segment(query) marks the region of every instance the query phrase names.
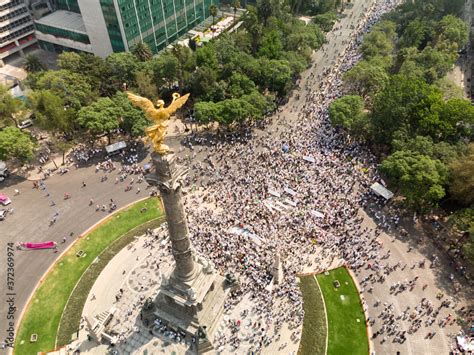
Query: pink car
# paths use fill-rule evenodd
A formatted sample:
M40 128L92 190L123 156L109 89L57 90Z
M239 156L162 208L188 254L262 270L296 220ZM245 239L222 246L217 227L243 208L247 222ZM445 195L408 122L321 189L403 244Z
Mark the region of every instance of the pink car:
M3 204L1 205L6 206L10 204L11 202L11 200L5 195L4 194L0 194L0 204Z

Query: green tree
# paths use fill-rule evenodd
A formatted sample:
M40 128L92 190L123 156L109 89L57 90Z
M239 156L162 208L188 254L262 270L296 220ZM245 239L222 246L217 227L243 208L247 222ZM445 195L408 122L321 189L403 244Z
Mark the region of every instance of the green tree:
M454 50L458 50L465 46L467 42L468 38L468 26L463 20L458 17L451 15L447 15L442 18L439 22L437 26L437 43L444 42L451 44L455 44Z
M32 160L34 156L34 152L35 146L29 134L23 132L19 129L15 127L7 127L0 131L0 160L7 160L15 158L22 162L26 162Z
M399 187L409 203L417 210L422 210L430 205L434 205L445 196L445 191L444 187L448 178L448 169L441 161L433 159L425 155L410 151L397 151L384 160L381 165L381 171L385 173L396 186Z
M267 25L267 22L270 17L275 14L276 10L276 6L277 6L274 0L258 0L257 3L258 14L263 23L264 27Z
M194 106L195 114L197 121L203 124L207 124L211 122L221 122L222 120L220 117L220 111L218 105L211 101L209 102L197 102Z
M62 165L66 164L65 163L65 156L67 152L77 144L78 143L72 140L67 140L59 138L54 138L53 140L53 144L62 154Z
M348 71L344 76L344 82L350 93L359 95L366 99L370 98L384 88L389 79L389 75L384 68L371 62L364 60L362 60Z
M282 53L281 59L282 61L286 61L288 65L289 66L293 77L297 76L308 67L308 62L307 57L296 52L290 51L286 51Z
M66 106L79 110L82 106L86 105L92 101L95 95L92 90L90 85L84 77L85 76L65 70L57 70L55 71L47 71L40 77L32 88L35 90L48 90L50 91L64 100Z
M317 15L313 18L313 22L321 28L324 32L328 32L331 31L334 25L337 20L337 14L334 12L328 12L321 14Z
M151 69L146 68L136 72L136 82L138 93L142 96L147 97L151 99L156 99L158 96L158 90L154 82L153 77L153 73Z
M243 16L243 24L245 29L247 30L251 37L251 42L252 54L256 54L263 34L263 26L260 22L258 16L257 9L252 6L247 6L247 12Z
M419 67L423 68L425 80L429 83L433 83L437 80L444 77L452 68L456 60L457 56L454 52L450 52L442 51L436 48L432 48L431 46L426 46L424 50L419 53L412 59L417 63Z
M270 91L277 92L281 96L285 95L288 91L291 86L292 82L292 72L290 67L287 61L277 60L268 60L265 58L260 59L260 64L262 72L262 79L266 86Z
M379 31L373 31L364 37L364 41L361 47L361 51L365 59L369 59L375 56L388 56L392 54L393 50L393 43L389 40L385 34Z
M21 106L21 101L13 97L10 92L6 86L0 84L0 124L5 125L9 125L13 123L14 125L18 125L17 119L16 119L14 114L20 110Z
M149 125L149 123L142 110L135 108L130 102L125 93L121 92L117 92L115 96L112 99L117 111L117 115L119 122L120 128L127 132L130 136L134 137L138 137L143 136L145 132L145 128Z
M139 61L144 62L148 61L152 58L153 54L149 46L145 43L141 41L140 40L133 48L132 52L136 57Z
M25 70L29 73L33 73L43 71L45 70L45 66L38 57L32 54L29 54L24 58L24 62L23 66Z
M178 80L179 63L177 58L170 52L166 52L153 59L150 62L150 66L154 74L154 81L159 91L159 92L168 91L177 84Z
M85 62L84 57L80 54L76 52L71 52L65 51L58 55L57 60L57 64L60 69L67 70L76 73L80 73L84 71Z
M433 23L429 19L423 18L416 18L407 25L402 35L398 44L400 48L414 47L420 50L424 48L429 41L431 41L434 35L434 30Z
M436 88L427 84L421 80L415 80L402 75L394 75L383 89L375 96L371 119L374 129L376 140L380 143L391 145L392 140L395 132L399 130L403 130L411 135L415 135L422 126L425 131L431 131L430 127L438 120L439 108L443 105L442 94Z
M460 151L464 149L464 146L458 147L445 142L435 143L431 137L421 136L416 136L416 137L403 140L404 139L394 139L393 144L393 151L410 151L425 155L431 158L439 160L446 164L448 164L457 158Z
M217 70L219 64L215 47L212 42L204 45L196 50L196 65L199 67L206 67Z
M241 99L252 105L254 109L251 113L251 118L256 120L263 118L265 114L269 112L275 108L274 97L271 95L264 96L256 90L254 90L248 94L241 97Z
M212 25L215 25L215 18L218 14L218 9L216 5L212 4L209 8L209 13L212 17Z
M184 90L188 85L190 81L191 73L194 72L196 65L196 58L194 53L189 47L180 45L176 45L172 48L171 52L176 59L178 64L177 69L177 75L178 85L180 90Z
M469 206L474 204L474 144L471 142L467 154L461 156L450 165L452 178L449 190L451 194L456 200L465 205Z
M473 137L474 131L474 108L469 100L453 98L447 101L441 108L439 122L437 129L437 133L440 138L438 139L453 142L453 143L463 138L470 139Z
M90 105L83 108L79 111L78 118L78 122L84 127L89 130L90 134L97 135L106 133L110 145L110 133L119 127L119 119L122 113L112 99L108 98L99 98L98 100Z
M267 57L269 59L278 59L280 58L283 47L281 39L281 35L277 30L272 30L263 36L261 45L259 49L259 55Z
M194 74L191 85L191 90L193 97L202 99L203 100L213 100L213 88L218 79L216 71L208 67L204 66L197 69Z
M220 35L219 40L214 42L213 45L215 46L216 56L220 67L222 72L222 78L231 76L234 66L230 64L234 63L239 54L238 46L236 45L235 40L232 34L225 33Z
M467 259L470 264L473 265L474 263L474 226L469 229L469 237L468 241L466 241L462 248L463 252Z
M36 124L43 129L54 132L61 132L67 134L67 135L71 133L74 127L74 122L75 114L72 109L66 107L65 100L49 90L38 90L30 93L29 100L32 108L35 113L36 120Z
M360 137L367 137L369 128L369 121L364 111L364 100L359 96L352 95L354 96L344 96L332 102L329 111L329 116L333 125L342 127L349 131L353 135Z
M113 53L106 58L106 63L109 69L111 77L109 78L114 84L115 88L120 88L123 83L126 83L129 87L135 86L135 74L141 67L139 60L132 53L128 52L121 52L119 53Z
M385 57L389 56L393 53L394 47L394 42L396 38L395 27L395 23L388 21L383 21L376 25L364 38L364 40L361 46L361 51L365 59L369 59L376 56L380 56Z
M311 24L306 25L301 21L296 21L291 27L292 29L289 34L284 36L285 40L285 50L290 51L301 52L308 51L309 54L308 59L312 58L311 57L311 53L313 49L318 49L324 44L326 40L325 36L318 26Z
M255 113L255 109L252 105L245 101L241 99L226 99L228 100L221 101L217 104L220 113L218 117L220 119L219 124L222 124L228 126L234 123L243 123L247 118L252 117Z
M93 92L98 92L100 96L111 96L116 90L121 89L122 81L113 82L112 80L112 68L101 58L88 53L63 52L58 57L58 68L81 75L89 84Z
M256 88L255 83L251 80L245 75L237 72L232 75L229 80L229 91L230 97L235 98L239 98L244 95L252 93Z

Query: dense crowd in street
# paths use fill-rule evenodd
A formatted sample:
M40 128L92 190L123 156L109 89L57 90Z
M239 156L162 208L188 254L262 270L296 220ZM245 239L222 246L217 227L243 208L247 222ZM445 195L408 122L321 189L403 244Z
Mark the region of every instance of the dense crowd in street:
M379 237L381 233L402 234L397 211L388 216L376 206L382 203L369 192L370 184L381 179L377 174L375 157L361 145L334 129L329 122L328 105L343 94L342 75L361 59L358 50L363 36L380 17L396 5L397 0L377 0L373 6L367 5L358 26L351 28L352 36L342 42L343 48L337 58L318 75L310 74L295 97L289 110L295 119L285 117L286 112L281 109L275 122L267 122L267 130L258 133L249 131L241 136L235 136L224 142L210 138L193 138L187 141L189 156L179 158L180 163L190 166L190 173L185 180L187 214L192 242L199 253L210 259L221 274L234 274L239 283L239 289L227 300L225 307L228 314L244 300L251 300L253 307L241 313L240 318L226 321L228 329L217 333L214 343L217 349L239 350L242 340L237 331L245 320L253 330L245 340L247 346L257 353L271 343L280 339L283 326L290 330L292 342L299 342L304 314L301 294L295 276L308 271L318 272L337 265L346 265L358 275L362 295L373 292L374 287L386 287L391 294L402 295L416 287L425 289L427 285L418 277L389 284L386 280L388 276L407 268L421 270L426 267L424 261L414 260L412 265L390 260L390 249L385 248ZM421 298L417 306L397 312L392 303L378 300L372 305L377 314L370 313L367 321L373 327L372 339L376 341L403 343L422 328L436 324L441 328L456 321L457 315L466 315L471 310L458 307L454 299L441 294L435 299ZM102 183L112 175L117 187L140 194L145 172L139 161L137 147L120 154L123 165L108 159L96 164L96 174ZM71 152L70 161L78 166L87 163L101 152L80 147ZM277 255L281 256L284 278L280 284L271 286L270 270ZM116 207L114 201L98 201L91 195L90 206L98 211L113 211ZM375 229L365 226L359 210L366 209L378 224ZM336 39L343 34L337 23L332 32ZM436 336L436 332L429 332L425 336L430 339ZM193 158L202 153L206 155L202 161ZM147 193L156 195L156 188L150 188ZM326 45L322 50L326 57L328 49ZM49 195L44 184L40 188ZM432 267L438 261L434 255ZM235 228L244 232L236 235Z
M330 125L327 110L330 103L341 95L343 83L340 77L360 59L358 49L363 35L382 15L397 5L395 0L386 0L367 8L362 20L350 39L343 41L345 48L320 76L311 74L290 112L296 112L298 120L292 122L285 117L281 129L257 136L235 138L225 142L211 142L201 139L199 143L205 143L211 146L203 162L190 163L200 150L188 144L193 152L187 161L196 174L185 181L194 190L199 184L203 189L189 197L187 209L193 242L200 253L209 257L222 274L234 273L240 282L240 290L225 304L228 312L246 297L250 297L254 306L249 313L258 315L250 323L254 332L246 339L257 352L279 337L283 323L293 332L291 338L295 342L301 337L299 333L304 316L300 292L294 275L308 270L321 271L335 261L346 265L356 272L368 267L372 272L361 284L362 291L372 292L373 288L384 283L387 276L403 266L399 264L389 265L390 250L382 254L382 244L377 236L383 231L400 232L397 215L387 216L368 204L377 199L368 192L370 184L378 180L374 157L360 145L334 130ZM422 299L414 311L409 309L398 315L393 313L393 305L386 303L376 318L380 319L372 337L402 343L425 323L430 324L440 320L440 309L456 306L452 300L432 300ZM228 320L229 332L218 332L216 342L218 349L230 345L233 350L238 349L241 341L235 329L241 326L233 320ZM283 257L284 281L269 290L269 271L277 254ZM374 213L378 226L375 230L364 227L358 210L365 207ZM402 280L393 288L393 292L409 292L419 283L418 276L412 280ZM248 232L236 235L228 230L237 227ZM410 324L408 329L400 323L400 319L408 319ZM334 29L336 38L341 34L338 26ZM435 303L440 303L439 309L433 310ZM297 100L304 100L303 109ZM248 312L243 312L241 319L247 317ZM435 332L426 335L432 339ZM454 317L450 314L449 321L453 322ZM370 324L375 324L374 319L369 319ZM412 266L421 268L425 264Z

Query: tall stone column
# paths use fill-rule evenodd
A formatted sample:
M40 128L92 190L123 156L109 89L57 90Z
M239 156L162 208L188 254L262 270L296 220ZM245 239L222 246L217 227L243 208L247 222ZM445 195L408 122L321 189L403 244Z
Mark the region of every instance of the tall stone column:
M181 180L187 170L176 165L176 156L171 153L163 155L156 153L152 153L152 158L156 171L156 183L160 191L163 204L165 209L170 238L172 246L172 251L176 264L175 268L171 277L183 281L187 281L191 280L195 277L198 268L194 261L187 223L182 202Z

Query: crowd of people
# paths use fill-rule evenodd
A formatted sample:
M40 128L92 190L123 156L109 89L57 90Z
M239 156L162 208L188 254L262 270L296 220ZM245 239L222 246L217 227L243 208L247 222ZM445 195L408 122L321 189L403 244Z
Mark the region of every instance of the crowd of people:
M301 79L300 88L285 109L281 108L272 121L267 120L265 130L252 129L224 140L193 135L186 141L187 149L182 148L178 153L180 163L189 167L190 172L184 181L186 193L186 210L192 242L197 251L211 260L222 275L232 273L239 282L239 289L232 293L225 305L226 314L231 314L245 303L253 306L224 321L227 329L219 329L213 340L217 350L239 351L244 347L257 353L281 338L283 329L290 334L290 339L296 345L300 338L304 315L302 297L295 276L306 271L316 272L344 264L355 272L359 279L364 309L369 309L364 295L372 293L375 287L386 287L391 294L402 294L426 286L418 277L389 284L386 280L399 270L425 268L424 261L415 261L411 266L391 259L390 249L384 248L380 235L385 232L402 235L407 233L400 227L398 215L387 215L378 208L381 202L369 192L370 184L381 179L377 174L375 157L365 148L331 126L328 115L328 105L343 93L342 75L360 60L359 46L365 33L385 13L395 7L397 0L377 0L366 5L357 24L350 27L351 35L343 39L346 29L337 24L331 34L341 51L317 76L312 72L320 63L314 63L307 78ZM456 303L453 299L443 296L436 299L421 298L415 309L398 310L393 303L376 300L366 321L373 327L372 339L384 343L389 341L403 344L407 338L425 326L453 324ZM126 191L133 190L132 185L143 182L144 170L138 163L138 152L123 153L123 165L119 170L111 159L96 165L96 171L105 182L109 173L116 172L115 184L125 184ZM284 277L281 283L273 285L270 270L277 255L281 257ZM76 163L89 161L97 152L78 150L72 152ZM361 209L367 210L378 224L374 229L365 225ZM239 330L245 322L252 331L243 338ZM327 45L322 48L322 58L329 58L331 48ZM430 339L437 335L431 331L425 335ZM235 226L246 233L235 234ZM285 341L278 350L288 347Z
M223 141L201 138L187 144L192 153L180 162L190 165L191 171L185 182L191 192L199 191L188 195L187 210L193 243L198 251L211 259L222 274L234 273L239 281L240 289L229 298L225 307L228 314L246 299L250 299L253 306L250 312L243 312L237 324L235 319L228 319L228 331L218 331L214 342L218 350L229 346L234 351L239 348L242 338L236 330L240 325L240 319L250 322L254 331L245 340L252 350L258 352L280 337L284 324L291 333L291 340L298 341L304 316L301 296L295 275L305 271L321 271L330 266L345 264L359 274L369 268L370 276L361 284L362 292L372 292L375 285L384 284L387 276L402 267L400 263L389 265L390 251L382 254L382 243L378 237L382 231L401 233L398 216L387 216L368 204L378 200L368 192L371 184L380 179L376 170L376 159L363 147L333 128L330 123L327 110L330 103L341 95L343 88L342 75L360 59L358 49L364 34L382 15L396 5L397 0L383 0L366 7L359 25L350 27L353 32L349 39L340 40L342 49L337 57L318 75L310 74L287 112L281 109L275 122L270 122L264 132L248 132L242 136ZM383 343L390 337L392 341L402 342L419 328L423 316L427 325L433 323L440 311L426 312L436 301L422 300L421 309L408 317L411 323L408 330L399 320L405 316L393 314L393 305L388 305L379 313L374 339L381 334ZM269 271L277 254L283 258L284 278L282 283L269 288L270 278ZM366 228L359 212L360 208L366 208L375 215L378 226L374 229ZM394 292L410 292L415 286L418 278L398 284ZM236 235L230 231L233 226L248 230L247 234ZM341 35L343 29L336 27L333 32L336 39ZM203 161L193 162L198 154L204 155ZM326 46L323 50L325 58L330 49ZM259 243L248 235L258 236ZM198 144L209 146L197 148Z

